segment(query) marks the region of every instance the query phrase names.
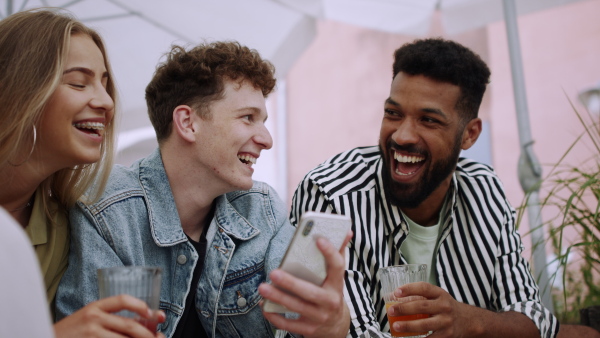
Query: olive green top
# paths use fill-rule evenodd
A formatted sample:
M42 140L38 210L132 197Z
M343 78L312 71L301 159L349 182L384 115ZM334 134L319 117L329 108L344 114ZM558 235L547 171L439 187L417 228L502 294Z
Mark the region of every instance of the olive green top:
M50 211L53 216L53 223L48 219L42 203L42 192L39 188L36 192L32 213L28 225L25 230L34 247L44 280L48 302L52 313L54 316L54 300L58 285L67 267L69 247L69 230L68 221L65 213L61 211L56 211L59 209L57 203L48 198Z

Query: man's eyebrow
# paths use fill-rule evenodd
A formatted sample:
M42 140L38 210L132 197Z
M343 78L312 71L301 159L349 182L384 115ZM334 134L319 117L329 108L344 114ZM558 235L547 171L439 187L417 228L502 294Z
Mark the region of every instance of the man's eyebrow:
M435 114L443 117L447 117L445 113L441 110L436 108L422 108L421 110L422 112ZM385 100L385 104L387 104L392 105L397 107L401 107L401 105L397 102L390 98L388 98Z
M446 115L442 110L435 108L423 108L422 110L423 112L435 114L444 117L446 117Z
M401 105L389 97L385 100L386 105L387 104L390 104L395 106L399 106Z

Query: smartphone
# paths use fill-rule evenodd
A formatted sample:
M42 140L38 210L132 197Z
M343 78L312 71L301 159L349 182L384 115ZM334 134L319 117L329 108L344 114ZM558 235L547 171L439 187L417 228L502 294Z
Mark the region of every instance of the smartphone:
M344 240L348 232L351 228L352 222L350 216L314 212L310 211L303 214L289 246L283 258L279 268L299 278L310 282L317 285L322 285L327 275L325 259L321 252L316 245L316 240L322 237L327 239L337 248L341 248ZM266 299L262 309L266 312L286 313L291 311L282 306Z

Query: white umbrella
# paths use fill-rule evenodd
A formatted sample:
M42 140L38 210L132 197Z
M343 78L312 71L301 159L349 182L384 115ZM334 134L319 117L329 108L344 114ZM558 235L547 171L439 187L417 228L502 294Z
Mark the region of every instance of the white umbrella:
M538 276L538 281L541 287L542 301L549 309L553 308L548 280L544 235L540 214L539 197L539 184L542 173L541 167L533 151L533 140L531 135L517 24L516 16L580 0L418 0L275 0L318 18L325 18L392 33L421 36L426 35L430 30L434 16L439 15L444 31L450 35L481 27L504 18L507 30L510 57L521 153L518 169L520 183L524 191L529 194L528 213L529 222L532 232L534 268Z
M226 40L237 40L242 44L255 49L265 58L274 63L277 77L283 79L296 59L312 41L316 33L315 18L272 0L36 0L0 0L0 19L12 13L26 9L49 6L65 8L86 24L97 29L105 40L121 98L122 117L117 152L117 161L126 165L150 152L156 146L155 135L146 113L144 91L162 55L169 50L171 43L188 45L203 41ZM264 180L273 175L276 150L266 153L257 164L263 168L257 171L257 179ZM282 142L277 142L274 148L281 147ZM275 135L275 139L282 139L283 135ZM285 119L276 117L276 121Z

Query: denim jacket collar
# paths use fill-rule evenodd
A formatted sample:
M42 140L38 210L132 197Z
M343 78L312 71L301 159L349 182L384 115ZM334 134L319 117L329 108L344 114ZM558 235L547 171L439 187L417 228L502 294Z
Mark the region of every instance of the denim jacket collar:
M139 179L148 204L148 209L151 232L155 243L161 247L172 246L187 241L187 237L183 231L169 182L164 167L159 149L156 149L153 153L141 161L139 168ZM231 206L225 195L221 195L216 199L215 216L219 229L228 235L240 240L248 240L258 235L260 231L253 226Z

